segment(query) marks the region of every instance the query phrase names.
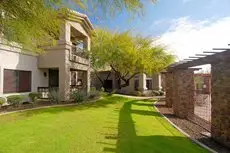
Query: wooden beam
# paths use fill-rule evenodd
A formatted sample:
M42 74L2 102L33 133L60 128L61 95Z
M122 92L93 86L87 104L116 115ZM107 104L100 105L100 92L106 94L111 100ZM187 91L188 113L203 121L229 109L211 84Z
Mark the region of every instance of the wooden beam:
M203 68L189 68L187 69L196 71L201 69Z
M192 61L194 59L183 59L186 61Z
M183 60L180 62L184 63L189 62L187 60Z
M201 57L191 56L189 56L189 58L193 59L197 59Z
M213 50L224 50L222 51L230 50L230 48L213 48Z
M207 54L194 54L197 56L201 56L204 57L209 55Z
M217 53L219 52L211 51L205 51L202 53Z
M169 66L168 70L171 71L173 71L179 69L186 69L190 67L192 67L208 64L213 64L217 63L221 61L226 61L230 59L230 52L228 51L225 51L221 52L210 52L213 53L217 53L215 54L211 54L205 57L197 59L184 59L189 61L188 62L181 64L174 66L176 67L170 68Z

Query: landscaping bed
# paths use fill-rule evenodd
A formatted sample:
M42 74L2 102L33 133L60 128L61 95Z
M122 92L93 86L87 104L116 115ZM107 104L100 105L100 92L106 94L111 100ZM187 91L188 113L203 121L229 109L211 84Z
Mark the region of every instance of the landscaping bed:
M204 128L201 126L189 120L180 118L174 115L173 112L172 108L167 108L169 107L165 106L165 102L158 102L155 106L157 107L160 112L176 125L188 134L193 138L199 141L216 151L220 153L230 153L230 149L227 148L221 145L210 138L209 131Z
M0 114L3 113L28 109L32 109L42 107L49 106L68 105L72 105L70 104L77 105L83 103L94 102L92 101L98 100L102 95L106 94L102 91L97 91L97 90L93 88L92 87L90 91L87 95L83 90L78 90L71 92L69 99L69 101L62 101L61 99L60 93L56 90L50 90L49 95L47 99L41 99L41 94L37 92L32 92L27 95L29 96L17 95L11 95L4 98L5 97L0 97ZM28 100L27 98L29 98L29 102Z
M28 109L33 109L40 108L48 106L56 106L73 105L79 105L83 104L92 103L99 99L100 99L100 97L96 97L96 98L89 99L82 102L78 103L71 101L64 102L60 103L53 103L48 100L49 99L45 100L39 100L38 102L34 103L30 103L26 102L17 107L10 105L2 107L0 107L0 114L9 112L20 111Z
M49 106L58 105L71 104L75 104L72 102L65 102L57 104L53 103L49 102L51 101L45 100L39 100L38 102L34 103L32 103L26 102L16 107L12 105L10 105L2 106L0 109L0 113L9 112L21 110L28 109L36 108L40 107Z

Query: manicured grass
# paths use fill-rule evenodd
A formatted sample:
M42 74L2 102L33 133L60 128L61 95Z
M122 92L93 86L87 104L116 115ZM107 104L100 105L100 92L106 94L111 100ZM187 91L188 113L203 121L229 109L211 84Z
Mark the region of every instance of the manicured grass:
M98 153L102 152L123 153L200 153L207 152L206 150L191 142L169 124L156 111L152 106L152 101L143 101L116 96L112 96L110 97L106 97L93 104L87 104L79 106L57 107L23 112L0 116L0 153L40 153Z

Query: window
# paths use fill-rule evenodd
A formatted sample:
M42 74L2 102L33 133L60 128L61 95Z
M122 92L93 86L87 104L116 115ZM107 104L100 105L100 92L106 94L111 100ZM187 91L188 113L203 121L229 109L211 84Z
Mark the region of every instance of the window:
M6 93L23 92L30 92L31 90L31 71L26 71L14 70L4 69L4 75L3 92Z

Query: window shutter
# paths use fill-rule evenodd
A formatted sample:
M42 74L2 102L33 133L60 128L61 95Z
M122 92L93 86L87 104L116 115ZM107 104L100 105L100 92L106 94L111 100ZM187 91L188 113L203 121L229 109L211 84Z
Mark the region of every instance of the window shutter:
M4 69L4 80L3 87L4 85L3 90L3 92L6 93L10 93L17 92L17 75L16 71L12 70Z
M19 85L18 92L30 92L31 90L31 72L29 71L19 71Z

